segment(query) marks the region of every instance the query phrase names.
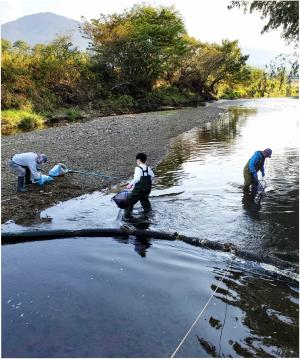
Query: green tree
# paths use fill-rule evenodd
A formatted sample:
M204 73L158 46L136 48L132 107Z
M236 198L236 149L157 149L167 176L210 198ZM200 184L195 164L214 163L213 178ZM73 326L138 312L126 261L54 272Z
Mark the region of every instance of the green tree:
M1 53L3 53L9 51L12 47L12 43L9 41L5 39L1 38Z
M248 59L248 55L243 55L237 41L222 40L222 44L195 43L194 48L186 57L182 64L177 81L177 86L189 88L201 94L204 98L211 99L215 99L218 97L219 87L225 84L229 84L232 86L242 80L246 80L249 76L248 69L246 65L246 60Z
M1 65L1 78L2 108L24 108L31 107L30 101L28 101L28 92L35 86L30 75L30 57L29 46L24 42L18 42L13 45L6 40L2 40Z
M186 51L186 32L182 19L173 8L142 6L135 6L130 11L126 11L121 14L103 15L99 18L84 23L83 30L86 35L91 41L91 49L94 55L96 69L101 80L108 85L109 91L120 93L127 93L135 95L151 91L157 81L166 77L170 67L177 63L179 67L180 60Z
M67 36L62 36L57 38L48 45L38 45L34 47L32 59L32 77L35 81L54 94L58 103L61 104L72 104L86 97L85 92L87 87L83 84L88 80L88 59L85 53L82 53L72 44Z
M13 47L16 49L17 49L22 52L26 52L30 50L30 45L28 44L24 41L18 40L13 43Z
M83 53L74 48L68 37L59 37L51 43L46 45L40 43L31 49L28 45L22 41L17 41L12 47L7 41L2 43L1 72L2 76L2 108L33 109L39 111L50 110L59 105L66 105L79 104L87 101L91 96L94 81L93 74L90 69L90 63L89 58L86 53Z

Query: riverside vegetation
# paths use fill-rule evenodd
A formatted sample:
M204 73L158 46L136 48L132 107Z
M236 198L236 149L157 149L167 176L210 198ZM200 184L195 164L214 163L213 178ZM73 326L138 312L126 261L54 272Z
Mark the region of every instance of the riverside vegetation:
M60 36L48 44L37 44L33 48L23 41L17 41L13 44L3 38L1 42L2 64L2 127L5 131L17 128L31 129L41 126L46 122L57 120L74 120L82 116L82 112L100 115L121 114L158 110L166 106L178 107L199 105L208 100L264 97L297 96L299 91L294 80L296 76L293 66L287 66L290 60L283 56L278 57L264 69L256 68L245 64L249 56L242 54L238 41L223 40L221 44L202 42L188 35L181 16L173 7L156 7L143 5L134 7L119 14L101 15L99 19L83 20L81 28L83 35L90 40L90 46L85 52L77 50L67 36Z

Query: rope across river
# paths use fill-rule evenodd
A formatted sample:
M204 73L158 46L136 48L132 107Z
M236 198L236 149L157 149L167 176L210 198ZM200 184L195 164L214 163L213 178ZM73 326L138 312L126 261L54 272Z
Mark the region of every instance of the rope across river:
M190 333L196 324L203 314L205 310L209 304L211 300L212 299L225 278L227 274L228 273L233 261L233 259L232 257L228 266L224 272L221 279L220 279L218 284L206 303L203 307L200 312L197 316L195 320L187 332L184 336L175 350L170 357L170 358L174 358L177 353Z

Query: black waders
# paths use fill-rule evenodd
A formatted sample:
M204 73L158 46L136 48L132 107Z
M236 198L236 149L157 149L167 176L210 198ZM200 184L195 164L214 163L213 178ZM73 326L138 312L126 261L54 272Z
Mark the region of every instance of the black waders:
M143 174L142 175L139 182L135 184L134 188L131 193L130 198L130 204L128 209L131 211L132 210L134 205L135 205L139 200L145 212L151 210L151 205L149 199L149 195L151 191L152 185L152 181L151 177L148 173L148 167L144 171L142 167L138 166L141 170Z

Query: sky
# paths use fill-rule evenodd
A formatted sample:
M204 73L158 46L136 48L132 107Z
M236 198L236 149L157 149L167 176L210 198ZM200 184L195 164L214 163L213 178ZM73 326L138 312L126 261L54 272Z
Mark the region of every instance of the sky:
M0 0L0 23L2 24L16 19L23 16L41 12L50 12L68 17L72 19L80 20L82 15L88 20L92 18L97 18L100 13L107 14L115 12L121 12L125 9L129 9L135 4L140 4L144 3L152 5L158 5L169 6L174 5L183 17L185 25L189 35L206 42L215 42L220 43L222 39L239 40L239 43L242 48L252 48L261 49L278 52L287 52L289 48L280 37L280 31L278 30L262 35L260 33L265 21L261 20L259 13L248 14L244 14L242 10L236 9L228 11L227 6L231 1L223 0L161 0L151 1L129 0L86 0L82 1L70 0Z

